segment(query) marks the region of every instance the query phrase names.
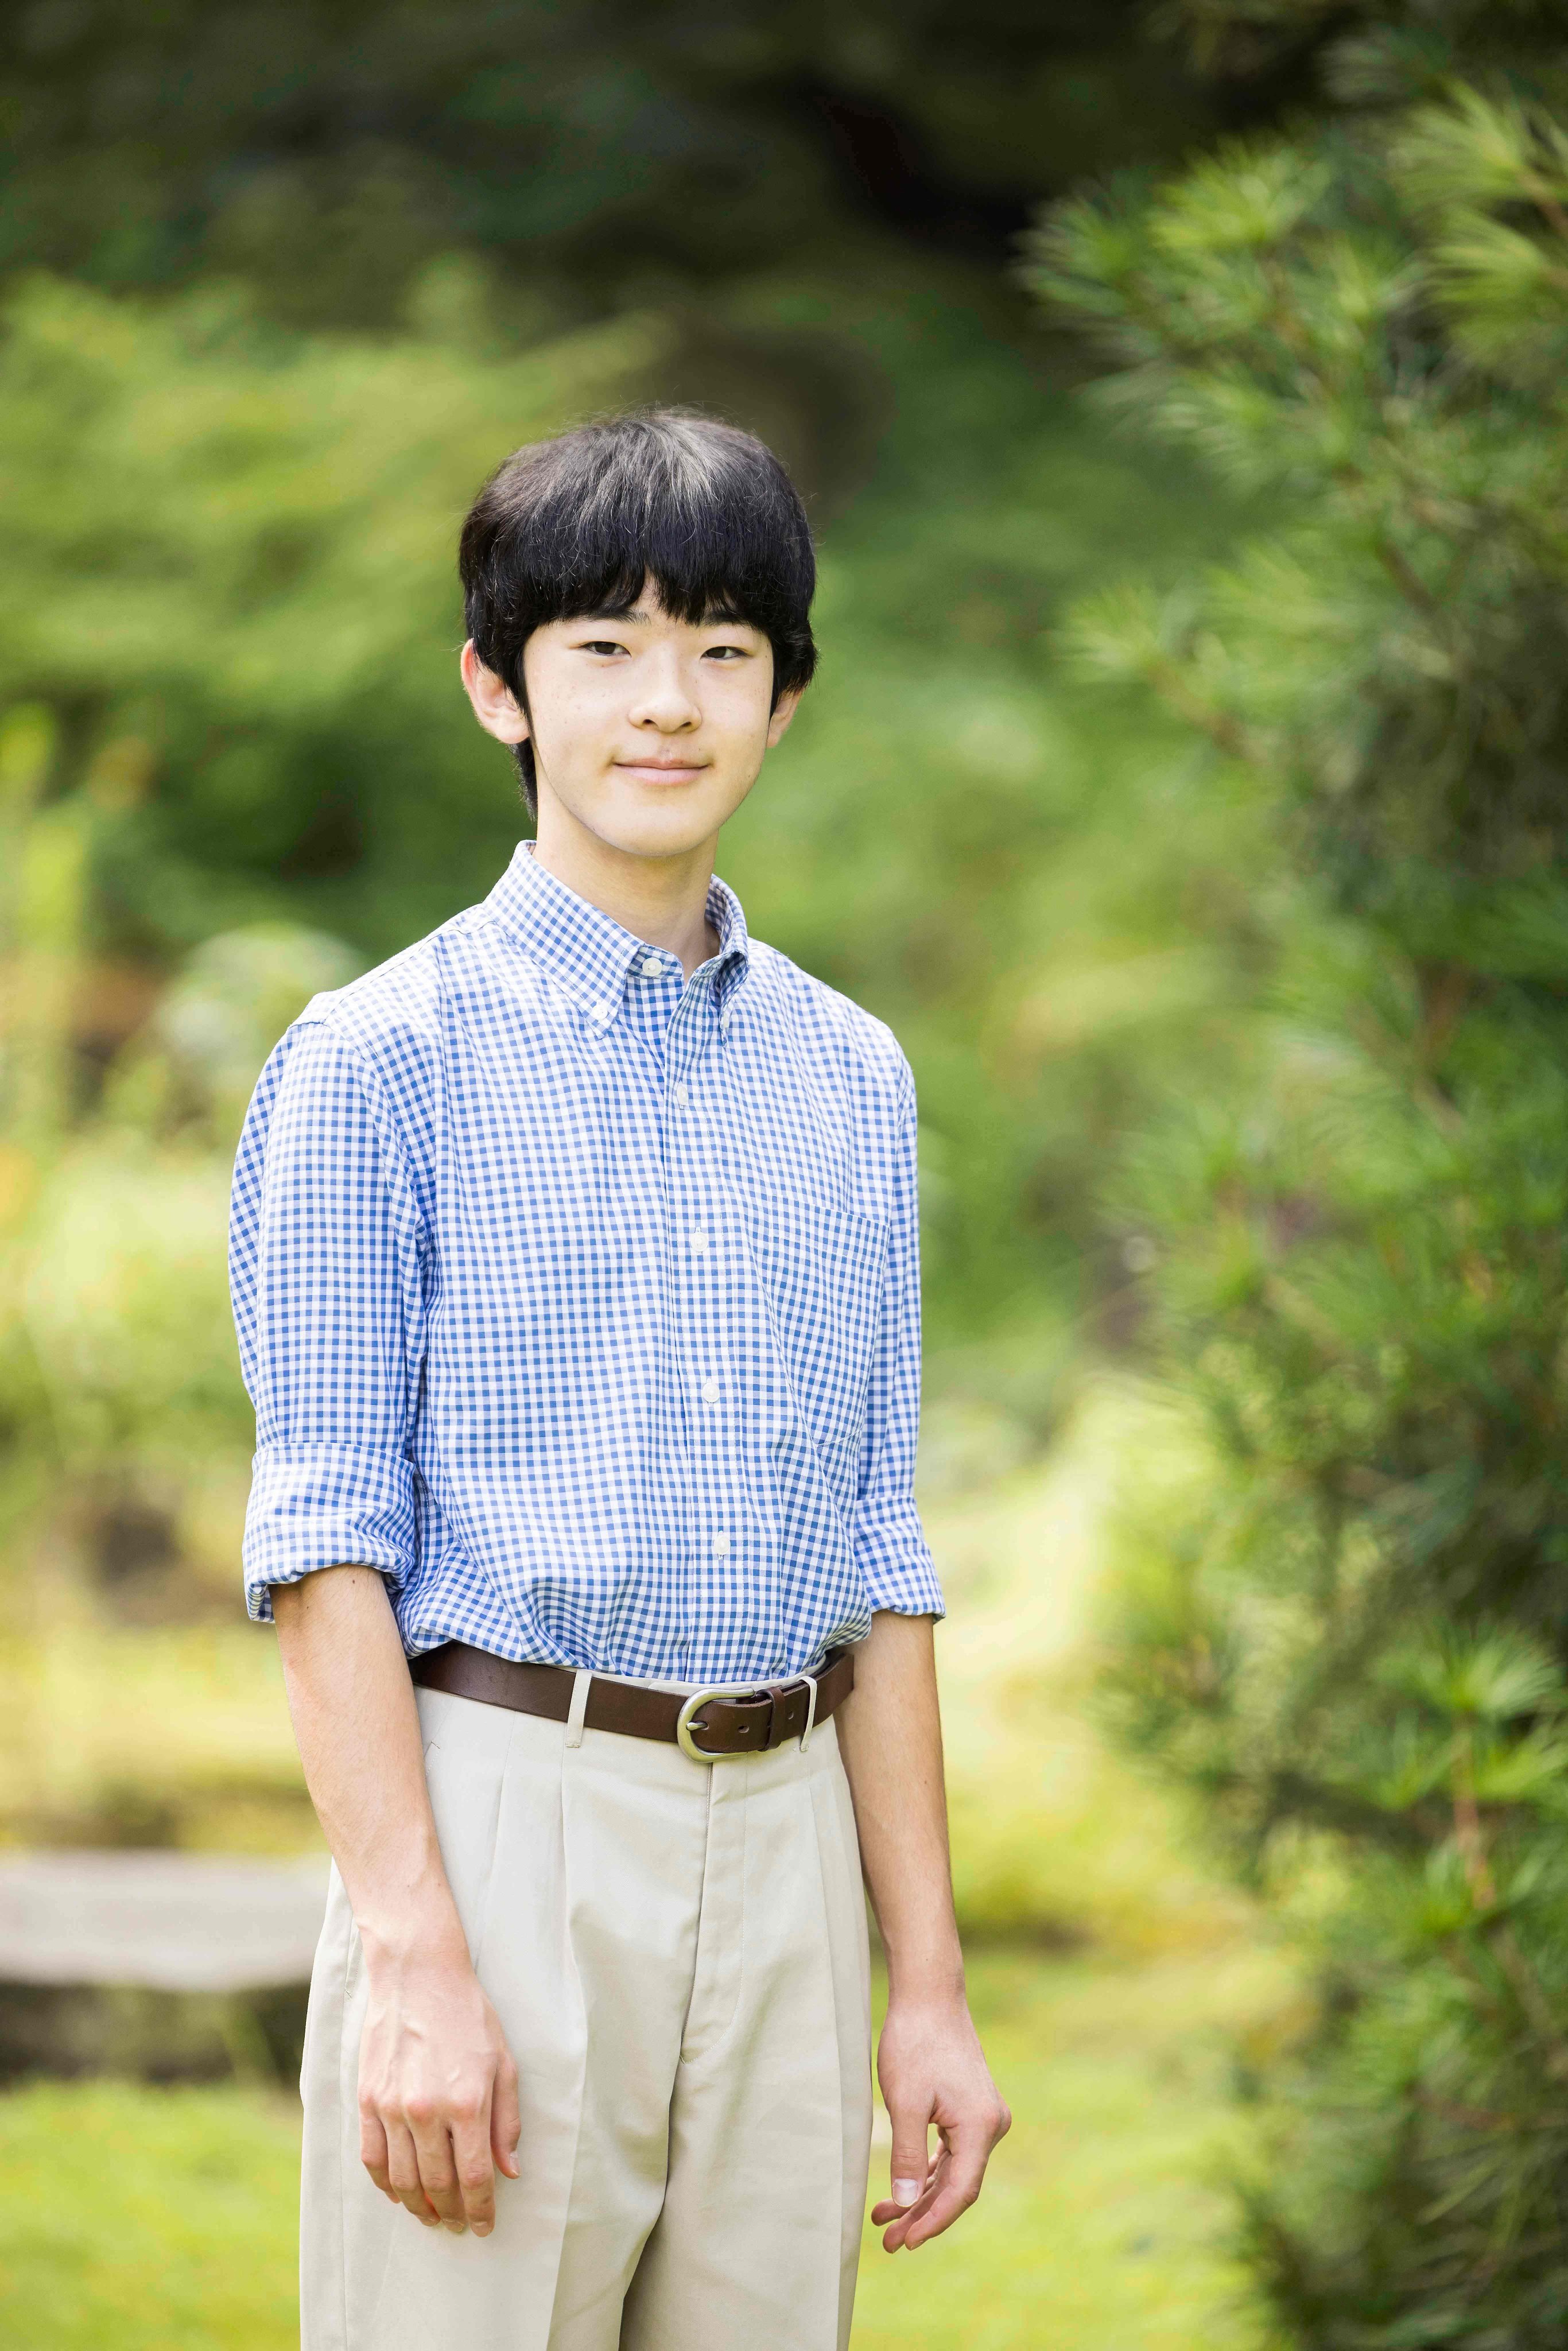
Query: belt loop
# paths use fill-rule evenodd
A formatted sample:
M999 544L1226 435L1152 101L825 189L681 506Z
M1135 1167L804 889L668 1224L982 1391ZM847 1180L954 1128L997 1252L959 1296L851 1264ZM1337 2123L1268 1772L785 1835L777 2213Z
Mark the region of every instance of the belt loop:
M590 1670L578 1670L574 1677L572 1691L566 1725L565 1744L568 1748L579 1748L582 1744L585 1713L593 1677Z
M817 1677L804 1673L800 1677L807 1685L809 1691L808 1718L800 1740L800 1752L803 1755L808 1750L814 1728L817 1708L818 1685Z

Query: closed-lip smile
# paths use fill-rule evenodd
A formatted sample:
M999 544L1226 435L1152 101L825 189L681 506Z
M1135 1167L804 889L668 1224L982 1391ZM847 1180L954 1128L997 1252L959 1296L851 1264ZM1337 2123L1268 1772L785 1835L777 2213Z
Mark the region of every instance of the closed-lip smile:
M694 773L707 766L708 762L690 758L650 757L616 760L616 767L631 769L674 773Z

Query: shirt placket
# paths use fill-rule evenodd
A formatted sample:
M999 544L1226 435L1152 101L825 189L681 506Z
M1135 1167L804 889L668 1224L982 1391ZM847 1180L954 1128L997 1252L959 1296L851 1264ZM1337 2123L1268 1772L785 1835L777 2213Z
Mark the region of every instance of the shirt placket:
M664 1102L667 1206L676 1379L690 1467L684 1546L689 1603L676 1634L673 1670L683 1678L700 1678L712 1669L704 1629L725 1620L746 1572L746 1531L735 1509L738 1489L734 1460L737 1415L728 1335L732 1324L737 1240L717 1180L716 1155L712 1146L719 1072L713 968L704 966L686 985L666 1035Z
M675 1558L671 1564L664 1656L658 1669L682 1680L688 1677L707 1581L705 1572L714 1539L711 1503L714 1483L712 1408L722 1385L712 1367L714 1351L703 1324L712 1300L706 1276L717 1258L712 1201L702 1142L699 1064L710 1004L707 969L685 980L677 959L646 947L632 958L624 1001L625 1017L652 1063L651 1079L656 1093L663 1186L668 1357L659 1367L666 1434L666 1464L675 1475Z

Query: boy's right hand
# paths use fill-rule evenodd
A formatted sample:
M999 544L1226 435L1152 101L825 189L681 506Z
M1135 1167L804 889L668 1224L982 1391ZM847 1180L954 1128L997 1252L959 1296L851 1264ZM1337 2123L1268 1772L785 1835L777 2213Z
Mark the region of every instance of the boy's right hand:
M495 2223L495 2173L516 2179L520 2127L517 2075L494 2010L473 1970L466 1949L372 1955L366 1948L369 2003L360 2050L361 2158L377 2188L427 2226L488 2235Z

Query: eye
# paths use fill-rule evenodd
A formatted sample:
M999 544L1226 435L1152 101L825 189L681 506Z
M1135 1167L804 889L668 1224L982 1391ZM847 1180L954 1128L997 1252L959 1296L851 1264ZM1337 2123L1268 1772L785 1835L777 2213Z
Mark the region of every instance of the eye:
M703 658L711 660L741 661L749 657L745 648L730 645L716 645L706 649Z
M624 647L616 641L603 640L591 640L584 643L580 649L601 655L613 655L625 651Z

